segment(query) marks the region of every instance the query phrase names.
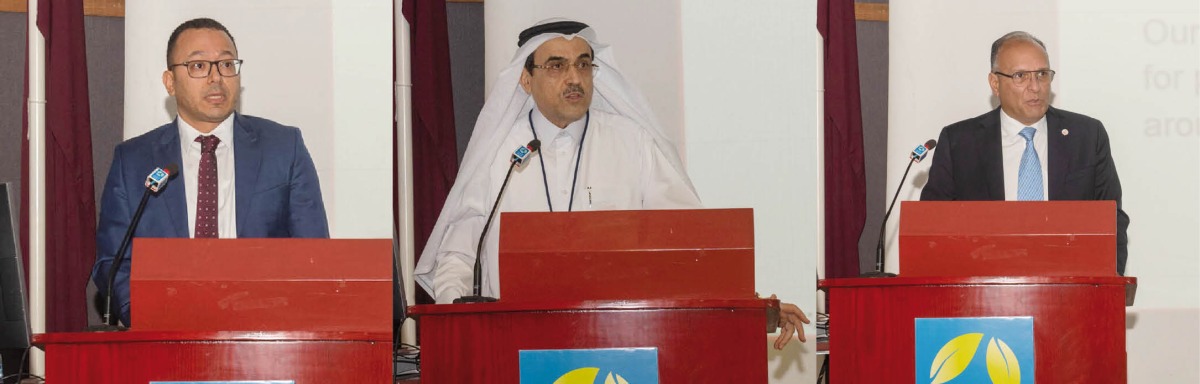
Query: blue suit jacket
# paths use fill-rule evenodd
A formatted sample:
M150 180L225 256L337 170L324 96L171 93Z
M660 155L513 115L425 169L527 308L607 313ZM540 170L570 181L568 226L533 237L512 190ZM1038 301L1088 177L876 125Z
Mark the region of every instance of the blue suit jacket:
M327 221L315 167L298 128L285 126L266 119L236 114L233 127L234 144L237 238L325 238L329 237ZM152 170L174 163L182 165L180 137L177 124L173 122L119 144L116 148L101 200L101 209L97 230L97 259L93 269L93 279L102 293L107 291L110 267L145 190L144 181ZM189 238L187 204L183 177L175 177L159 194L150 196L134 236L152 238ZM121 319L127 325L131 325L129 280L132 261L128 250L116 276L113 303L118 306Z
M1117 272L1123 276L1128 255L1127 246L1127 229L1131 220L1122 208L1122 189L1110 149L1107 132L1100 121L1087 116L1050 107L1046 114L1048 147L1046 181L1050 200L1115 200L1117 205ZM921 193L921 201L955 200L1005 200L1005 193L1001 144L1000 107L988 113L947 126L941 131L937 148L934 152L928 180ZM1058 134L1063 129L1068 129L1069 135Z

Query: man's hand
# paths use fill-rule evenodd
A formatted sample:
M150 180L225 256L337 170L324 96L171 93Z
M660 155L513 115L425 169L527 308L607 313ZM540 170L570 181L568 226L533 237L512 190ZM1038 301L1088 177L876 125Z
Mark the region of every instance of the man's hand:
M804 313L794 304L780 302L780 318L778 326L781 328L780 333L774 343L774 349L781 350L792 340L792 334L796 333L801 342L806 342L806 338L802 328L802 324L809 324L810 321ZM776 295L772 294L770 299L777 299Z

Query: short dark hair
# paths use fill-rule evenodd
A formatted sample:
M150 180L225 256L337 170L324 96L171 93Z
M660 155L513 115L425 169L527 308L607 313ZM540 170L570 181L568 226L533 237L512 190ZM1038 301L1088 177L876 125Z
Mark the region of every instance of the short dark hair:
M166 63L168 66L172 65L171 56L179 36L186 30L199 29L211 29L223 32L228 36L236 49L236 42L231 34L226 27L219 22L210 18L196 18L185 22L179 25L172 33L169 38L166 53Z

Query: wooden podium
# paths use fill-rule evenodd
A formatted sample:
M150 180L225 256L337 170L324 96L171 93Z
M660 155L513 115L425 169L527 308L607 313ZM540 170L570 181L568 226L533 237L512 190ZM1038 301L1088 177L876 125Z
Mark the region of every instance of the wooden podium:
M1116 231L1115 202L904 202L900 231L901 277L821 280L820 287L828 292L830 320L830 382L845 383L888 382L944 382L934 379L956 376L955 372L939 372L952 364L949 360L918 361L919 344L939 352L968 353L962 374L978 374L994 382L1085 383L1126 383L1125 306L1131 304L1136 279L1117 276L1115 267ZM1011 351L990 350L991 329L980 328L981 342L956 350L952 341L919 338L920 321L1002 321L1021 318L1032 319L1031 355L1013 360ZM1012 375L992 376L992 364L1021 368Z
M499 264L502 297L495 303L414 306L411 312L418 318L422 348L422 380L434 383L518 383L522 368L521 351L572 350L616 348L656 348L659 383L763 383L767 380L765 335L769 311L778 311L779 301L754 298L753 287L753 215L750 209L717 210L609 211L562 213L503 213L502 218ZM600 375L609 372L620 373L620 367L601 367Z
M124 332L51 333L35 335L34 342L46 351L46 378L48 383L137 383L182 381L289 380L297 384L343 382L366 383L391 383L393 379L391 325L391 242L387 240L265 239L216 240L168 239L135 239L131 281L131 317L135 326Z

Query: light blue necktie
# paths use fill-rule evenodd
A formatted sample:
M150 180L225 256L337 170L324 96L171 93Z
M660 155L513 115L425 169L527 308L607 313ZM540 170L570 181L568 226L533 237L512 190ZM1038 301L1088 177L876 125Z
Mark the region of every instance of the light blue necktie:
M1032 141L1034 136L1037 132L1035 128L1029 127L1025 127L1018 134L1026 140L1025 149L1020 162L1018 178L1017 200L1024 201L1037 201L1044 200L1043 193L1043 180L1039 157Z

